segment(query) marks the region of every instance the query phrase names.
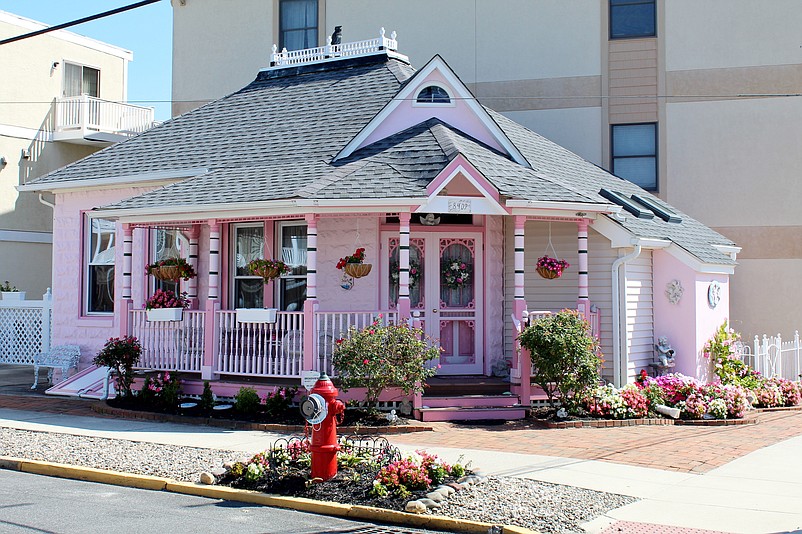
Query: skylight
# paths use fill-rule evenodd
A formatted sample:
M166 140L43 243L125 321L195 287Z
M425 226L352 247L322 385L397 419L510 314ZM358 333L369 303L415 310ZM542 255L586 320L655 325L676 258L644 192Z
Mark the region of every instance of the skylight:
M681 223L683 219L669 210L661 206L654 201L641 195L634 194L630 197L635 201L653 212L661 219L670 223Z
M635 203L621 193L602 188L599 192L601 196L623 207L628 212L640 219L654 219L654 213L644 207L640 207Z

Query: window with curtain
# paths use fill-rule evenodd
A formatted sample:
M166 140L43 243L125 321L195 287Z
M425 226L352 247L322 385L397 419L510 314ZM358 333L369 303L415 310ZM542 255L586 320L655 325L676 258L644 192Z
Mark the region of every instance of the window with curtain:
M657 190L658 183L657 176L657 124L653 123L639 124L613 125L611 129L612 173L619 177L632 182L647 190L653 191Z
M91 314L100 313L113 313L114 309L115 248L115 225L114 221L87 218L85 244L86 257L85 292L86 312Z
M187 259L189 255L189 241L179 230L173 229L157 229L153 231L153 242L154 246L152 254L152 264L163 259L181 257ZM180 281L167 281L159 280L154 277L154 291L158 289L166 290L170 290L176 293L180 293Z
M279 35L279 49L296 50L314 47L318 46L317 36L318 32L318 0L280 0L279 7L279 18L280 22Z
M287 311L302 311L306 297L307 281L307 228L305 224L282 223L279 227L279 239L282 261L290 267L290 273L276 280L277 285L279 309Z
M646 37L656 36L656 11L655 0L609 0L609 15L610 39Z
M99 70L90 67L69 63L64 63L64 72L63 97L76 96L84 94L95 97L99 97Z
M246 266L251 260L264 258L264 228L261 223L256 225L239 225L233 226L233 234L232 245L234 250L232 256L234 263L231 270L232 274L232 295L231 299L233 308L264 308L264 282L262 278L251 274Z

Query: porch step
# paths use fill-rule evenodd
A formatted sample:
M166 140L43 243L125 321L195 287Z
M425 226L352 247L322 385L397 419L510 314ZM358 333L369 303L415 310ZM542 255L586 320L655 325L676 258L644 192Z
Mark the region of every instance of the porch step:
M453 407L423 408L419 410L421 420L425 422L460 421L483 420L516 420L525 418L526 414L526 410L523 406L515 405L517 406L499 407Z
M512 395L487 395L435 396L425 395L422 401L424 405L430 408L459 407L470 407L474 408L481 407L506 407L517 406L519 400L518 396Z
M424 397L445 397L479 395L501 395L506 392L510 391L510 383L500 378L493 377L473 376L435 376L426 381L424 393Z

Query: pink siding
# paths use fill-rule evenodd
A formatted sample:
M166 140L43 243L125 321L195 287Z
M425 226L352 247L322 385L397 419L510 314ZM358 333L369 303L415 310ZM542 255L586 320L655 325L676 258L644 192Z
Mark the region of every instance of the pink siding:
M729 275L698 273L663 250L654 251L654 337L667 336L676 353L676 366L675 371L704 380L711 379L709 361L703 357L702 349L705 343L713 334L716 328L729 316ZM665 293L667 284L676 279L681 282L684 292L678 304L671 304ZM722 287L722 298L716 308L710 308L707 298L708 287L713 280L717 280Z
M498 150L506 152L474 112L463 100L451 98L454 105L450 107L417 105L413 105L417 91L407 100L402 101L376 129L360 144L360 148L416 125L429 119L435 117ZM434 71L426 79L421 81L418 90L426 87L428 81L437 83L447 88L452 97L456 96L455 92L438 71Z
M81 365L88 364L107 339L118 334L118 318L110 316L82 316L84 250L82 240L84 229L82 218L83 211L94 207L108 204L146 192L151 189L139 188L126 188L113 190L63 193L56 194L53 236L54 249L53 260L53 312L54 316L53 345L72 344L81 346ZM122 264L122 243L117 243L115 260L118 266ZM115 281L115 293L120 294L123 280L118 276ZM133 277L136 281L137 263L133 268ZM122 232L118 226L118 236Z

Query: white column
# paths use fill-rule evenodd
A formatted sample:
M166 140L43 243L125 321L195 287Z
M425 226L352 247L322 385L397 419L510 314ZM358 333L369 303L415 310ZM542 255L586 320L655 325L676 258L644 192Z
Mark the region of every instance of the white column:
M122 224L123 236L123 247L122 292L121 298L124 300L130 300L132 297L132 261L133 239L133 228L128 224Z
M316 299L317 271L317 220L314 214L306 214L307 230L307 299Z
M410 243L410 213L401 212L399 216L399 286L398 309L401 320L405 320L410 318L410 311L411 305L410 301L409 284Z
M220 268L220 224L215 220L209 220L208 225L210 229L209 242L209 275L208 300L219 300L220 294L220 278L219 274Z
M526 216L515 216L514 220L515 224L514 237L514 307L513 311L517 319L520 320L522 316L522 312L528 307L525 298L525 230Z
M198 225L193 225L189 233L189 245L188 262L193 269L198 272L199 229ZM187 281L187 297L192 303L193 307L197 304L197 288L198 278L197 276Z
M581 219L577 222L578 230L578 292L577 309L587 319L589 310L589 292L588 269L588 219Z

